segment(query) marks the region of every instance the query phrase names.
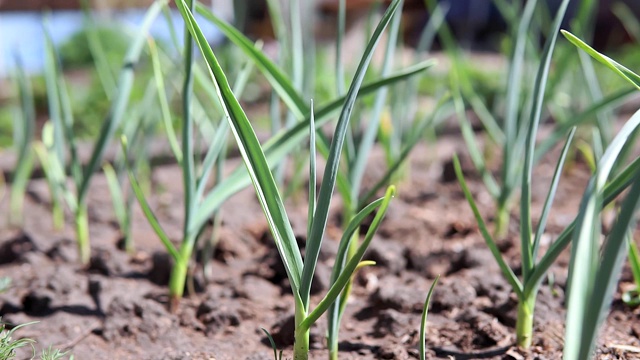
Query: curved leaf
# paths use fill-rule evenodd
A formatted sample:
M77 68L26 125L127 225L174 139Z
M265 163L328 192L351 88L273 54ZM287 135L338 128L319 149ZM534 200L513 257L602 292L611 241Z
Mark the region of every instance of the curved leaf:
M561 30L562 34L573 44L584 51L596 60L603 64L640 90L640 76L607 56L600 53L574 35L566 30Z
M183 0L176 2L190 32L193 36L205 60L211 75L218 89L218 93L241 154L272 233L289 278L294 295L299 294L300 282L302 270L302 258L279 192L260 144L250 122L232 91L227 79L216 58L207 40Z

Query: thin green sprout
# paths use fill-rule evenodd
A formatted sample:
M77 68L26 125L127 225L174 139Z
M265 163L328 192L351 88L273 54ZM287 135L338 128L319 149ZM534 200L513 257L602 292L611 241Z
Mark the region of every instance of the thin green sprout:
M628 291L625 291L622 295L622 299L628 306L635 307L640 306L640 253L633 237L631 233L628 237L628 244L629 262L635 284L635 288Z
M426 337L426 328L428 311L430 302L436 285L441 275L438 275L434 280L428 292L423 308L421 319L419 334L419 352L420 360L426 360L426 343L425 345Z
M31 144L33 140L35 129L35 107L31 84L25 72L20 58L16 56L16 68L15 81L17 85L20 106L14 118L13 130L14 134L13 138L17 153L16 165L10 190L10 208L9 219L12 224L21 224L23 219L23 211L26 188L33 166L33 155Z
M266 335L268 339L273 350L274 356L274 360L282 360L283 352L281 349L278 353L278 351L277 347L273 338L269 332L266 329L262 328L261 329Z

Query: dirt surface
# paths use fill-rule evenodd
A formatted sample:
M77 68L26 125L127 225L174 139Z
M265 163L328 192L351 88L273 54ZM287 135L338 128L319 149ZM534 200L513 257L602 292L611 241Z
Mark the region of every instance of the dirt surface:
M134 236L137 252L132 256L119 249L119 238L105 180L99 175L93 180L90 201L92 260L89 269L78 266L70 219L64 231L52 231L46 184L42 179L29 184L24 223L20 230L4 224L0 233L0 276L11 276L13 286L0 296L0 313L2 320L13 324L40 321L19 331L20 335L36 338L39 349L51 345L70 349L77 359L271 359L273 355L261 327L270 331L287 358L291 358L293 301L286 277L260 208L251 189L241 192L224 205L221 239L213 261L210 281L206 283L199 267L194 273L195 292L186 296L175 315L167 312L167 285L170 266L167 254L137 208L134 220ZM450 159L453 152L464 153L464 145L456 135L440 138L437 145L421 145L413 152L410 169L398 184L399 191L366 258L378 263L359 272L340 332L340 359L418 359L417 343L421 309L429 287L436 275L443 275L434 295L428 321L427 344L430 358L481 359L561 359L564 330L564 291L567 274L568 252L563 255L551 271L556 281L543 284L537 302L533 346L528 352L513 347L516 303L514 296L478 232L473 216L451 171ZM599 359L640 359L640 310L627 308L621 301L619 288L597 348ZM173 165L153 169L154 195L151 202L168 234L176 241L180 237L183 212L179 169ZM545 238L548 245L573 218L589 174L585 166L576 161L565 171ZM339 235L340 200L335 200L313 290L315 302L326 290ZM535 170L534 214L538 214L556 161L552 153ZM306 205L303 193L288 201L287 208L303 246L306 229ZM467 175L473 192L486 219L491 221L493 203L467 162ZM510 236L498 243L509 263L518 269L517 215L512 216ZM325 343L326 321L324 317L311 331L312 359L328 358ZM382 168L382 157L378 153L371 162L367 180L374 181ZM619 287L629 287L632 280L629 269L625 268ZM8 215L7 195L0 205L0 214Z

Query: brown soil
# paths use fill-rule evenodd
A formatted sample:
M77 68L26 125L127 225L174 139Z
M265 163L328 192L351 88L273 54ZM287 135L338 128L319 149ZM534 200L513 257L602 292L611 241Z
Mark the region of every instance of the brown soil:
M134 235L137 251L133 257L118 249L119 239L104 178L98 175L93 181L90 202L92 262L88 270L77 265L71 225L59 233L52 230L46 185L42 179L30 183L22 231L4 224L0 233L0 276L12 277L12 287L0 296L1 320L15 324L36 320L40 323L21 329L18 334L35 338L39 347L56 346L70 349L77 359L271 359L273 355L261 327L270 331L287 358L291 358L293 302L286 276L251 188L242 192L224 205L222 237L214 259L210 283L205 282L200 270L195 271L195 294L186 295L176 315L167 311L168 256L137 208L134 220ZM443 275L434 295L428 322L427 344L430 358L482 359L561 359L565 310L563 306L568 257L565 253L551 270L556 282L542 285L536 309L534 345L528 352L514 348L515 299L478 232L470 210L456 181L451 178L450 158L453 151L464 153L464 145L456 135L439 139L438 145L422 145L415 149L408 172L367 256L378 264L361 270L341 328L340 359L418 359L417 344L420 313L428 289L436 275ZM598 359L639 359L640 312L622 305L619 289L597 346ZM179 169L173 165L154 169L155 196L150 200L171 238L179 239L183 214ZM553 239L573 219L589 173L583 165L575 162L564 174L548 227L548 239ZM339 234L340 203L335 201L314 287L315 302L326 289ZM556 159L550 155L535 171L534 214L538 214ZM470 186L486 218L491 221L493 203L470 167L466 166ZM498 243L511 266L518 267L517 216L512 216L510 237ZM296 232L304 244L306 203L298 199L289 199L288 208ZM324 338L326 323L324 317L312 330L312 359L328 358ZM375 180L382 163L380 155L373 159L368 176ZM629 270L625 268L619 288L628 287L632 280ZM1 201L0 214L8 214L8 195Z

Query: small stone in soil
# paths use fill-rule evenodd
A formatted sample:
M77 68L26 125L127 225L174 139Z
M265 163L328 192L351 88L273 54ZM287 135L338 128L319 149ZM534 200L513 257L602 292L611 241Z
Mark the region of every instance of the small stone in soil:
M56 266L54 271L47 283L47 288L53 291L58 295L64 295L70 293L73 288L78 286L77 276L69 267L63 266Z
M260 302L266 298L278 298L281 294L279 287L264 279L253 275L249 275L244 277L241 283L236 285L236 296L244 298L256 302Z
M405 246L397 242L393 242L380 238L376 238L371 244L365 254L364 259L375 261L377 266L383 267L393 274L398 274L403 271L404 271L407 265L407 258L404 256Z
M252 354L245 358L247 359L244 360L272 360L273 358L273 354L271 353L266 352L262 351L264 352L257 352Z
M97 249L93 251L93 255L91 256L88 271L90 273L95 273L100 274L106 276L113 274L111 267L111 254L109 251L102 249Z
M191 307L185 307L180 311L179 315L179 321L181 326L191 328L197 331L203 331L206 329L201 322L197 319L196 314L196 310Z
M400 338L406 334L407 328L407 324L410 324L415 316L412 314L404 314L392 309L386 309L381 311L376 322L373 327L373 337L382 338L388 335L390 335L396 338Z
M398 278L396 277L389 276L380 279L380 285L378 289L371 297L371 301L374 305L385 309L389 308L404 312L421 312L426 294L426 291L414 288L410 288L404 287L400 288L396 286L398 282Z
M242 317L241 305L237 302L228 304L230 306L222 306L213 299L209 298L200 304L196 312L195 316L206 328L205 332L208 334L214 334L222 331L225 327L232 326L237 326L240 324Z
M432 252L427 254L406 249L405 253L405 257L408 263L407 268L418 272L428 278L434 278L439 275L453 273L452 265L459 261L460 253L448 251L444 252Z
M172 263L172 259L170 255L166 252L154 252L151 257L152 266L147 275L148 279L155 284L163 286L168 284L170 278Z
M499 322L507 326L512 327L516 327L517 309L517 300L513 297L509 297L503 302L497 303L493 306L489 308L482 309L483 311L496 317Z
M22 260L22 256L27 253L33 251L37 250L36 246L30 236L25 233L21 233L14 238L4 242L0 247L0 264L5 264L14 262Z
M235 259L245 259L255 252L242 238L238 238L237 234L227 234L223 231L214 252L214 258L222 263L229 264L230 260Z
M293 345L294 340L295 322L294 315L288 314L279 318L276 323L271 326L273 330L271 333L273 339L277 347L280 348L288 346ZM265 336L264 340L268 341Z
M109 306L105 318L102 336L108 341L114 341L118 338L123 337L132 337L139 341L145 338L154 341L161 337L177 325L178 321L176 317L165 310L164 306L151 299L144 299L136 301L116 297Z
M464 248L461 252L459 257L452 268L450 273L464 269L469 269L487 266L499 272L499 269L492 254L488 248L485 245L484 247ZM484 269L484 273L486 274L486 269Z
M471 233L474 229L463 223L456 221L448 225L447 229L443 235L444 239L459 238L463 238Z
M404 360L409 359L409 355L406 350L404 346L397 344L387 344L379 348L377 355L377 359L385 359Z
M46 254L51 260L55 261L68 262L72 262L77 261L77 247L71 239L65 239L62 239L54 244L47 250Z
M471 328L475 330L474 333L473 345L483 348L499 345L501 346L505 345L510 341L511 333L506 327L499 322L492 316L486 313L479 311L472 307L469 307L460 314L455 320L458 321L463 322L471 326Z
M432 304L432 311L436 312L456 308L464 308L471 304L477 296L475 289L465 279L458 279L455 281L451 281L444 278L435 288L431 302Z

